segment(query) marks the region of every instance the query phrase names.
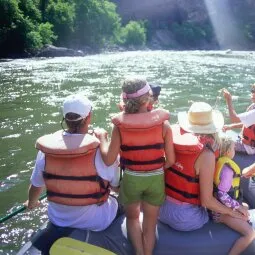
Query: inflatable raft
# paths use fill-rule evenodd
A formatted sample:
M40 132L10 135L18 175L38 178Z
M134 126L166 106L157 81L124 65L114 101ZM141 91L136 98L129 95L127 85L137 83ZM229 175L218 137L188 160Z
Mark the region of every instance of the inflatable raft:
M162 223L158 222L156 231L157 241L154 251L155 255L210 255L226 255L233 244L240 235L223 224L218 224L210 221L201 228L201 229L189 232L183 232L177 231ZM42 253L37 248L48 250L55 240L64 236L69 237L101 247L102 247L120 255L129 255L134 254L131 244L128 239L126 229L125 216L124 215L116 219L110 227L101 232L96 232L74 229L57 227L49 223L39 230L32 238L31 243L28 243L17 255L30 254L34 255ZM245 200L250 206L251 220L255 228L255 182L254 178L246 179L243 178L241 183ZM250 156L241 154L236 154L235 161L240 165L241 169L255 162L255 155ZM255 254L255 240L246 250L243 254L250 255Z

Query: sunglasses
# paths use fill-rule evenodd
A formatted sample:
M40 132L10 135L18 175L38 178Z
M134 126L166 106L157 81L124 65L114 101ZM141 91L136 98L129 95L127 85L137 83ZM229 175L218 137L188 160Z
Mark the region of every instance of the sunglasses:
M255 93L255 89L253 89L252 88L251 93Z

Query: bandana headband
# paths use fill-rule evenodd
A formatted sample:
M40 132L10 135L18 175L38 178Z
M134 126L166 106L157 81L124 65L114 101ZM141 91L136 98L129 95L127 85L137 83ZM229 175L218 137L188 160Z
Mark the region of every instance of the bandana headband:
M150 87L148 83L147 82L145 86L134 93L129 94L124 92L122 92L122 97L123 99L127 99L136 98L141 96L145 94L150 91L151 88Z

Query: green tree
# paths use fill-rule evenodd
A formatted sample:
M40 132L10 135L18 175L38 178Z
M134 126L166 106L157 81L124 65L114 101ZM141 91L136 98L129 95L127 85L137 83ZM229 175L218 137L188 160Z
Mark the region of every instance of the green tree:
M45 15L46 19L49 23L53 24L53 28L54 32L57 36L58 37L57 42L58 45L67 45L71 39L73 34L74 28L75 9L75 5L73 1L55 0L51 0L48 4Z
M40 35L42 39L42 43L43 45L48 44L52 44L57 38L57 37L54 33L52 29L53 27L53 25L48 22L44 23L41 23L38 28L39 32Z
M145 22L130 21L126 26L122 28L122 36L121 34L122 39L121 43L128 46L130 45L139 46L144 45L146 42L146 29L144 23Z
M101 47L107 41L114 41L121 24L120 22L121 20L119 16L116 12L116 5L106 0L76 0L76 8L75 31L75 38L76 44L83 45L88 45L95 48Z
M207 39L207 35L206 32L201 26L187 22L185 22L181 24L175 23L173 23L170 30L172 31L175 36L177 41L183 45L188 46L194 46L202 40Z

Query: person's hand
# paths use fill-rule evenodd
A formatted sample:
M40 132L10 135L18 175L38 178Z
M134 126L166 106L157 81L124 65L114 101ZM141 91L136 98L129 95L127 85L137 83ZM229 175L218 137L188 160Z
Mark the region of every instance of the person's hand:
M28 200L24 203L23 204L26 208L32 210L30 209L34 209L34 208L39 206L40 205L40 201L39 200L35 201L30 201Z
M228 100L228 102L232 101L232 96L230 92L225 88L223 88L222 91L223 95L227 102Z
M94 133L96 137L100 140L105 139L107 140L108 138L108 134L106 130L102 128L96 128L95 130L94 128Z
M240 208L239 208L236 210L232 210L229 215L232 217L246 221L248 221L248 217L249 216L245 215L239 211Z
M242 173L242 177L249 178L255 175L255 164L252 165L247 167L243 169Z
M242 214L248 218L249 218L250 215L247 207L240 205L241 206L237 209L236 210L240 212Z
M227 124L223 126L222 131L225 132L228 130L231 130L232 128L232 126Z

